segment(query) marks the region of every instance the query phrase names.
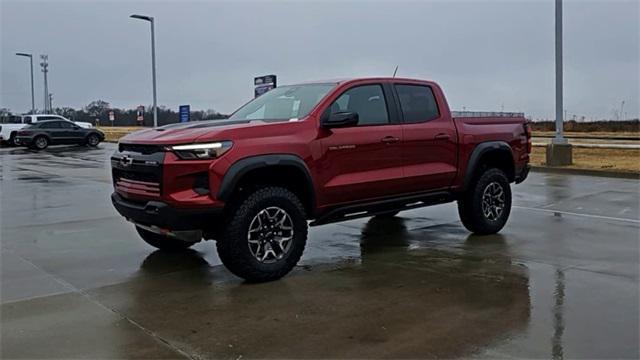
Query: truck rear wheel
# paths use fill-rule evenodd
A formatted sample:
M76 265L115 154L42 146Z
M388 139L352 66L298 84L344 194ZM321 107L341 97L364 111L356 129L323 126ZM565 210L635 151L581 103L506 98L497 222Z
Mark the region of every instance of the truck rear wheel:
M474 181L458 201L458 211L461 220L466 229L476 234L494 234L501 230L505 225L510 213L512 200L509 182L504 172L496 168L492 168L487 170Z
M285 188L269 186L258 189L235 203L231 203L231 210L226 221L226 227L221 238L217 243L218 255L225 266L234 274L250 282L264 282L278 279L290 272L300 259L306 244L307 236L307 223L303 205L295 194Z
M192 246L194 243L185 241L178 239L166 236L161 235L141 228L136 225L136 229L141 238L148 244L152 246L161 250L168 251L177 251L184 250Z

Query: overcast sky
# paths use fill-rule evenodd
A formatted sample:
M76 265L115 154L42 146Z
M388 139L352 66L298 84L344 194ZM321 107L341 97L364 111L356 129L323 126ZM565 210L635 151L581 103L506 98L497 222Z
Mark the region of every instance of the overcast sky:
M191 104L193 109L215 109L224 113L230 112L253 96L253 76L276 73L280 84L331 78L390 75L399 64L398 76L436 80L443 86L452 109L523 111L532 118L554 117L554 1L381 1L252 2L176 1L57 1L1 0L1 105L19 113L30 109L30 93L28 59L15 56L16 51L48 54L50 63L49 84L55 106L81 107L93 100L103 99L116 108L151 104L150 40L148 23L127 18L130 14L139 13L156 16L158 103L177 109L178 104ZM640 1L603 0L599 1L566 0L564 8L565 44L565 105L570 117L575 114L589 118L611 118L624 99L628 117L638 117L640 70ZM36 107L43 108L43 76L35 62Z

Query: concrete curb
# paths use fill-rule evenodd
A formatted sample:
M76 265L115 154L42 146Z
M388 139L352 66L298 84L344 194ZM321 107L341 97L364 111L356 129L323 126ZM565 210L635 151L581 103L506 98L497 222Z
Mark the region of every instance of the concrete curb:
M631 179L640 180L640 173L628 172L621 172L602 170L582 169L559 167L532 166L531 170L535 172L547 173L566 174L576 175L595 176L616 178Z

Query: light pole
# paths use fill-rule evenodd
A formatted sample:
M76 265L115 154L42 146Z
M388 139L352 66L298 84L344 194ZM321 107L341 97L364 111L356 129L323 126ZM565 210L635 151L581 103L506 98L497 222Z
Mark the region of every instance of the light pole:
M563 30L562 19L563 21L562 8L562 0L555 0L555 62L556 80L555 84L556 88L556 125L555 123L556 131L555 138L551 141L555 144L566 144L567 140L563 135Z
M563 34L562 25L563 21L562 4L562 0L555 0L555 93L556 106L555 111L555 127L556 131L555 136L547 147L546 152L546 164L549 166L562 166L572 164L572 148L563 134L564 117L563 114Z
M33 58L32 54L24 53L16 53L17 57L18 56L28 57L30 61L30 66L31 86L31 105L32 103L31 109L31 113L34 114L35 112L35 104L34 89L33 68Z
M140 15L135 14L130 16L132 18L148 21L150 22L151 30L151 39L152 61L152 72L153 94L153 107L154 127L157 127L158 123L157 122L157 103L156 80L156 74L155 51L155 41L154 22L154 18L150 16Z
M47 79L48 67L48 55L40 55L40 57L42 61L40 64L42 68L42 72L44 73L44 112L47 113L49 112L49 98L48 83Z

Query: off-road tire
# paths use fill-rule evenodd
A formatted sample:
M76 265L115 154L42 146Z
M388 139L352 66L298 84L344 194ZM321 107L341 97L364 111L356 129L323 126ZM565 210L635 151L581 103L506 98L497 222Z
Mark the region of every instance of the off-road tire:
M41 136L34 137L31 147L36 150L42 150L46 149L49 145L50 141L49 140L46 136Z
M277 280L291 271L298 262L304 250L307 238L308 227L303 205L296 195L285 188L272 186L258 188L247 195L229 203L230 208L225 218L225 227L222 231L222 236L217 242L217 249L219 257L228 270L249 282L263 282ZM276 207L284 210L291 220L293 234L289 250L284 254L282 258L272 263L266 263L259 261L250 249L248 236L251 223L258 213L270 207Z
M490 168L476 178L469 186L467 190L458 201L458 212L461 220L466 229L476 234L482 235L489 234L494 234L500 231L505 225L508 219L510 213L512 200L509 182L504 172L496 168ZM491 220L484 215L482 202L485 190L491 183L496 183L501 186L504 193L504 205L501 213L496 219Z
M87 136L86 141L86 145L88 145L90 147L96 147L98 146L100 142L100 138L95 134L91 134Z
M136 229L141 238L148 244L158 249L169 252L174 252L181 251L187 249L193 245L194 243L181 240L166 236L161 235L141 228L136 225Z

